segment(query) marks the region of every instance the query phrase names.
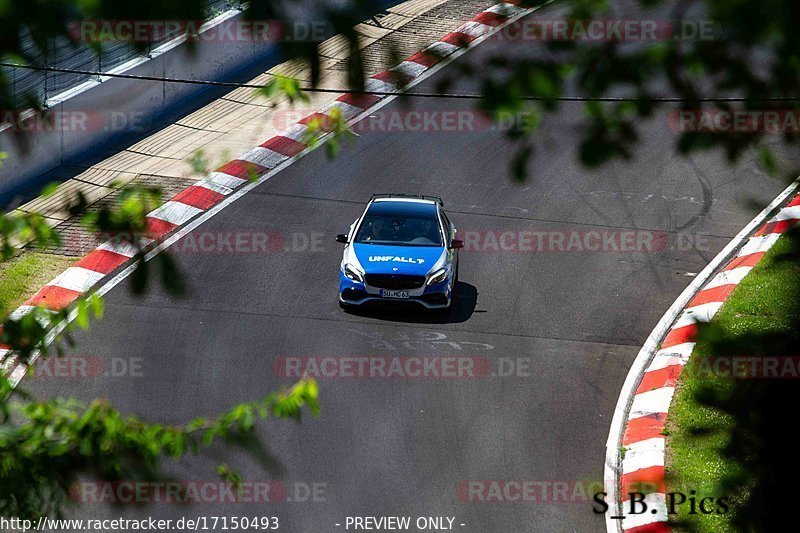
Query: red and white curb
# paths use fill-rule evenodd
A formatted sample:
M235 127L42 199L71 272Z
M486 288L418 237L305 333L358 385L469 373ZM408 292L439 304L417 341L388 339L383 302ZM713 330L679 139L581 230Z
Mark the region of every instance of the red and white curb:
M175 196L147 215L147 238L144 243L151 249L144 258L148 260L257 185L261 184L300 157L314 149L304 142L310 121L317 119L322 125L330 123L330 113L337 108L343 119L351 125L392 100L403 90L417 84L477 44L506 26L549 3L533 8L518 7L519 0L510 0L488 8L423 50L409 57L398 65L370 77L365 84L365 91L394 93L385 95L345 93L330 104L216 170ZM136 252L135 247L112 239L99 246L46 285L11 315L18 318L40 304L57 311L66 308L82 295L92 290L102 295L132 272L132 259ZM27 372L28 365L9 352L8 347L0 345L0 370L5 371L12 385L16 385ZM107 276L126 266L124 270L98 287ZM61 331L53 331L47 340L51 341ZM36 360L35 354L30 363Z
M784 232L800 222L800 195L796 192L800 184L799 178L781 194L727 245L680 296L655 328L639 353L627 377L615 411L606 448L605 487L609 509L606 515L607 532L652 533L669 531L665 490L665 440L663 430L678 379L694 348L698 323L710 321L736 287L747 275ZM645 499L649 511L639 514L630 514L629 492L650 492Z

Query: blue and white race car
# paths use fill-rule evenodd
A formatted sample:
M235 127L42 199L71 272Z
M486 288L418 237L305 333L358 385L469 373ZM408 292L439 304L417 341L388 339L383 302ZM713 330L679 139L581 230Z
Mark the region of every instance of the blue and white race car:
M448 310L452 304L454 291L458 278L458 249L463 248L463 242L455 239L456 229L445 214L441 198L421 195L393 194L372 195L363 215L352 224L348 234L337 235L336 241L345 244L340 270L339 301L342 308L372 303L409 303L428 309Z

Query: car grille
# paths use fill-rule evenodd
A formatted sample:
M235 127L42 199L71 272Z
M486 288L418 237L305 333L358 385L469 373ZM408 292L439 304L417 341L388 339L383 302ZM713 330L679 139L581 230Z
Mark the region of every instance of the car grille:
M443 293L431 293L429 294L425 294L420 298L427 303L433 305L447 305L447 296Z
M357 301L365 298L370 295L364 291L356 289L350 288L346 288L342 293L342 298L346 300Z
M416 276L396 274L366 274L365 279L367 284L373 287L394 290L403 290L416 289L422 287L425 282L425 276Z

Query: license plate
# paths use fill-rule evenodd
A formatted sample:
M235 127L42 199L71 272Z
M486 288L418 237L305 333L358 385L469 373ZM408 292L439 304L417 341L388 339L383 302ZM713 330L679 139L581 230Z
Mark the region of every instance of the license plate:
M380 297L391 298L409 298L409 291L387 290L380 290Z

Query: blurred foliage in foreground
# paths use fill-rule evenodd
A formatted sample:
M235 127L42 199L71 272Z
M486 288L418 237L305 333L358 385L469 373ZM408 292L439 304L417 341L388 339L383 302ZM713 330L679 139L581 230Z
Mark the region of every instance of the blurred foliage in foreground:
M87 406L74 400L56 399L45 401L26 400L0 403L3 420L0 432L0 515L34 519L40 516L61 516L65 510L76 503L69 497L74 484L83 478L108 480L164 481L160 471L165 458L176 460L188 454L197 454L218 441L248 451L268 470L272 462L264 458L264 448L254 433L256 420L273 417L299 420L304 407L316 416L318 411L316 382L303 380L287 390L271 394L258 401L239 405L212 419L197 419L184 426L169 426L144 422L134 417L125 417L103 400L96 400ZM236 475L223 464L216 470L223 478L236 484ZM0 392L7 396L10 392L7 381L0 380Z
M318 414L318 388L314 380L302 380L289 389L268 395L259 401L241 404L213 418L195 420L184 426L166 426L124 416L104 400L96 400L87 405L71 399L39 400L11 381L12 376L0 375L0 515L28 519L44 516L60 516L77 501L70 498L70 491L79 479L159 481L164 458L176 460L188 454L197 454L217 442L247 451L269 471L278 463L267 451L255 433L257 419L286 418L299 421L304 410ZM148 260L146 215L161 204L161 190L131 183L121 187L113 203L88 211L86 199L79 193L70 203L70 209L90 233L109 237L135 250L131 289L136 295L146 291L155 264L156 273L166 291L177 298L184 293L184 281L171 254L164 252ZM2 354L3 360L33 363L40 358L61 356L65 347L75 345L71 334L75 327L88 329L92 318L102 318L103 305L99 295L91 293L80 297L66 309L52 310L40 304L25 314L5 316L0 327L0 344L11 351ZM17 212L0 217L0 233L4 262L19 253L18 245L30 242L43 248L61 243L60 234L48 226L40 215ZM235 485L239 474L220 463L216 474Z

